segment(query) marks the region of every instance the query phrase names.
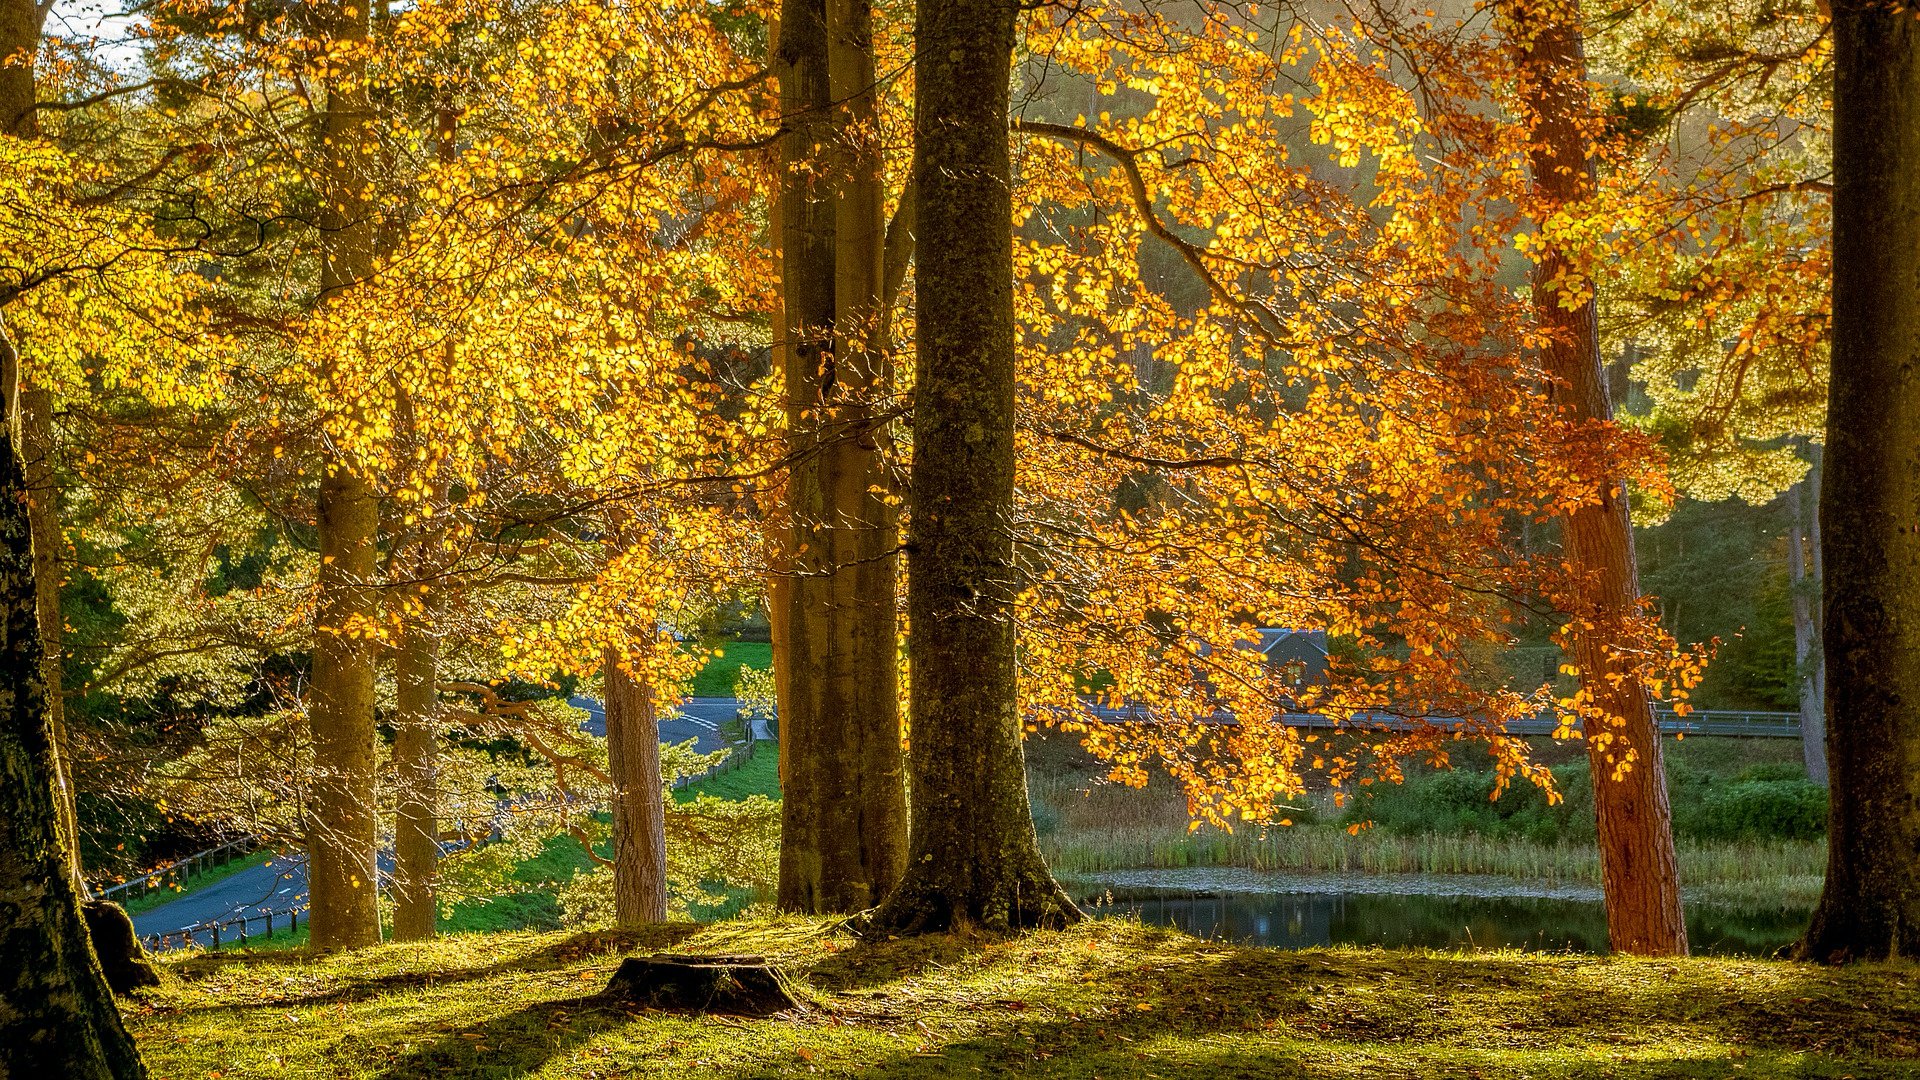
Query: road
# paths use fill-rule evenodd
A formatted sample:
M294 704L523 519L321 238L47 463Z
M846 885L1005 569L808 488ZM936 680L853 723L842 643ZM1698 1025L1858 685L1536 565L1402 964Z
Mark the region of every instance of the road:
M740 700L732 698L691 698L659 721L660 741L668 743L681 743L691 738L697 740L696 750L705 753L726 749L729 745L721 733L721 724L736 717L743 704ZM581 729L599 737L605 737L605 714L600 702L585 697L573 697L569 703L588 712L588 718Z
M304 855L276 856L264 866L249 867L211 885L132 917L136 934L143 938L152 935L171 933L187 927L214 921L262 915L270 911L282 911L307 905L307 881Z
M135 931L141 937L175 932L185 927L307 906L307 882L304 855L275 857L268 865L244 869L208 887L133 916ZM719 725L737 715L742 703L732 698L693 698L660 721L660 740L675 744L695 738L697 750L704 753L728 748ZM597 736L605 736L605 716L599 701L577 696L571 703L589 713L581 729ZM381 869L388 869L384 856Z

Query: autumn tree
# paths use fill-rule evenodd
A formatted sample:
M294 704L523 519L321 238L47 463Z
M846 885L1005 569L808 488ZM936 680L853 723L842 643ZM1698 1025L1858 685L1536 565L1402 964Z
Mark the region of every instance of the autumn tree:
M48 705L39 627L37 541L31 518L25 466L20 455L22 357L5 324L0 324L0 492L0 600L5 692L0 703L0 767L7 806L0 818L0 972L0 1066L10 1074L113 1078L145 1077L145 1069L121 1020L80 914L81 889L70 846L76 838L61 825L61 770ZM98 275L107 252L49 242L47 235L33 236L33 225L48 223L88 227L84 212L64 221L62 160L37 140L33 119L38 102L34 64L48 7L26 0L8 0L0 9L0 153L6 160L0 187L0 251L0 318L38 289L69 279ZM61 255L93 256L62 264ZM41 249L31 256L24 242Z
M1014 319L1012 170L1007 122L1017 6L1004 0L924 0L918 8L914 175L918 285L913 474L908 548L909 576L912 828L906 874L872 917L882 930L919 933L980 928L999 932L1074 922L1080 913L1051 877L1038 851L1026 788L1016 650L1015 604L1020 588L1013 550L1016 352Z
M1581 679L1583 734L1593 766L1596 813L1610 940L1615 951L1655 955L1685 955L1687 947L1661 749L1653 703L1632 664L1617 651L1623 628L1640 614L1632 529L1624 484L1608 477L1591 498L1562 518L1562 537L1572 572L1580 577L1565 638ZM1555 0L1520 6L1506 12L1530 135L1529 155L1536 215L1545 226L1529 247L1534 263L1533 295L1545 365L1554 382L1553 402L1581 422L1608 423L1614 419L1599 342L1596 304L1577 267L1556 247L1552 231L1566 215L1578 213L1593 191L1594 112L1589 100L1579 3Z
M866 0L790 0L782 5L774 54L780 82L780 114L786 126L777 194L782 283L781 323L776 332L787 397L788 448L782 513L783 554L775 596L784 692L781 703L783 816L780 904L791 910L847 912L872 907L900 877L906 855L907 823L897 686L896 567L897 529L889 428L894 412L885 255L887 241L872 10Z
M1799 950L1805 957L1829 962L1911 956L1920 951L1920 772L1912 764L1920 750L1920 719L1913 702L1915 639L1909 612L1920 588L1920 548L1910 523L1916 496L1920 405L1911 356L1920 328L1920 296L1912 286L1920 272L1920 193L1911 170L1920 149L1920 26L1899 6L1869 1L1834 3L1833 279L1831 371L1821 505L1830 792L1828 867L1823 894Z

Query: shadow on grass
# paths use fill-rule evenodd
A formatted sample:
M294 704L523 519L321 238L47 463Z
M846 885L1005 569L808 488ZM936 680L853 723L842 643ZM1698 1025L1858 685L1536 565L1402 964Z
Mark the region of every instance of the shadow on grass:
M604 1031L629 1022L626 1012L602 998L596 996L535 1003L475 1025L455 1025L428 1044L405 1052L378 1076L383 1080L416 1080L423 1077L518 1076L533 1073L554 1057L586 1043Z
M1022 976L1036 964L1032 952L1073 947L1071 941L990 943L948 939L863 943L814 968L815 983L854 992L935 967L958 969L956 985L977 989L959 1011L980 1028L949 1044L929 1038L917 1052L871 1062L852 1075L888 1080L973 1074L1035 1076L1485 1076L1585 1077L1920 1076L1920 967L1841 971L1798 966L1631 961L1503 954L1454 955L1363 950L1243 950L1143 931L1128 945L1153 958L1149 964L1102 965L1037 980ZM915 1015L911 998L938 989L923 986L887 1010L904 1019Z
M487 980L507 974L556 971L602 954L662 951L703 929L696 923L661 924L633 930L595 930L576 933L491 964L420 971L412 970L370 975L337 974L335 984L321 991L272 999L278 1007L310 1007L352 1002L390 993ZM305 948L254 954L209 953L173 963L168 972L191 982L239 966L311 965L326 960ZM234 1007L231 1002L212 1002L177 1010L181 1012L202 1012Z

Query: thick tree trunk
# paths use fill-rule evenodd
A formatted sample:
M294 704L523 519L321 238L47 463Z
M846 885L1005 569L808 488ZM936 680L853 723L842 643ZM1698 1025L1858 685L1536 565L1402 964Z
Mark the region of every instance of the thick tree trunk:
M26 508L24 474L11 425L0 425L0 1077L133 1078L146 1075L135 1046L124 1028L83 922L68 855L61 846L54 788L54 747L47 714L39 643L32 531ZM0 326L0 343L8 398L16 395L17 359ZM8 30L17 13L6 10L18 0L0 4L0 30ZM0 96L0 110L11 104ZM4 413L14 415L11 399Z
M667 913L663 786L659 748L659 732L650 688L623 669L617 651L608 649L605 659L605 713L612 795L615 902L615 924L625 929L663 921Z
M395 652L396 705L393 755L396 787L395 868L392 883L392 925L394 940L425 940L435 935L437 912L436 891L440 850L438 840L438 769L439 725L437 628L424 617L405 626Z
M873 916L877 928L906 933L980 928L999 932L1075 921L1080 914L1051 877L1038 850L1027 795L1016 682L1012 516L1014 468L1015 348L1013 311L1011 178L1008 114L1016 0L919 0L917 27L916 158L919 311L908 601L911 628L912 846L905 877Z
M375 782L375 662L370 640L355 631L362 623L369 627L378 614L374 579L377 557L378 502L373 490L345 456L333 455L320 485L317 512L321 559L309 715L313 746L313 773L307 815L312 945L321 950L379 943ZM371 274L376 231L369 196L371 105L360 60L350 60L329 89L321 126L323 165L320 225L322 302ZM370 34L369 8L346 0L326 13L336 41L364 41Z
M33 386L23 372L19 395L21 452L24 458L36 580L37 612L40 624L45 694L53 740L56 810L64 849L71 860L75 885L87 896L79 853L77 815L70 763L71 750L65 724L61 642L64 626L60 610L60 535L54 508L55 493L51 465L51 394ZM34 64L0 64L0 131L28 140L39 136ZM45 14L32 0L0 0L0 58L38 48Z
M58 492L52 466L51 392L29 385L23 372L20 396L21 443L28 494L28 512L33 539L37 613L43 654L43 680L55 757L55 789L62 844L70 859L75 885L83 897L89 896L80 857L76 794L72 773L72 750L65 719L62 654L64 622L61 606L62 569L60 560L64 543L58 522L57 505Z
M1828 782L1824 714L1824 664L1815 591L1819 588L1819 578L1810 571L1811 549L1818 544L1818 474L1812 474L1791 492L1795 503L1795 518L1790 531L1788 551L1803 758L1809 778L1824 786Z
M1650 697L1628 666L1608 650L1609 637L1637 612L1640 597L1625 484L1610 482L1562 522L1566 556L1582 582L1572 614L1589 628L1573 631L1571 653L1595 712L1583 723L1592 768L1605 900L1611 945L1615 951L1646 955L1685 955L1687 945L1658 728ZM1594 178L1588 153L1594 119L1589 98L1578 0L1529 0L1514 19L1520 62L1533 92L1530 162L1538 205L1546 213L1580 202L1590 194ZM1599 349L1595 303L1590 299L1568 308L1553 283L1571 268L1562 254L1551 247L1538 257L1533 274L1535 312L1551 339L1543 358L1556 383L1556 399L1580 419L1610 421L1612 410Z
M1835 100L1832 356L1820 518L1823 526L1827 744L1830 770L1829 857L1825 888L1800 951L1812 960L1835 961L1920 956L1920 519L1920 207L1920 186L1913 169L1920 156L1920 26L1909 9L1872 0L1837 0L1833 5Z
M783 112L796 126L786 145L780 209L791 465L787 482L791 562L787 604L788 701L781 722L784 770L780 905L788 910L845 912L871 907L898 878L906 855L906 815L896 677L895 514L887 499L886 422L881 416L888 385L885 343L878 336L884 235L877 146L870 125L874 112L870 13L860 0L789 0L783 5L778 50Z

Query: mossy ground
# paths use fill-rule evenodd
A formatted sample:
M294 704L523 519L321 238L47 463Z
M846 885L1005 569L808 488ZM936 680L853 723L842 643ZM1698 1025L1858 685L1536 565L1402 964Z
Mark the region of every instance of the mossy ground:
M1653 961L1507 953L1458 954L1364 950L1269 951L1234 948L1114 919L1003 941L944 938L867 942L807 919L752 919L706 926L668 925L643 934L584 933L475 935L316 959L299 952L199 955L167 962L167 984L128 1003L127 1014L156 1078L539 1078L824 1076L922 1078L991 1075L1117 1080L1150 1077L1859 1077L1920 1076L1920 969L1910 965L1835 970L1773 961ZM792 1017L758 1020L643 1011L600 1000L596 994L626 952L664 950L766 954L795 976L809 1007Z

